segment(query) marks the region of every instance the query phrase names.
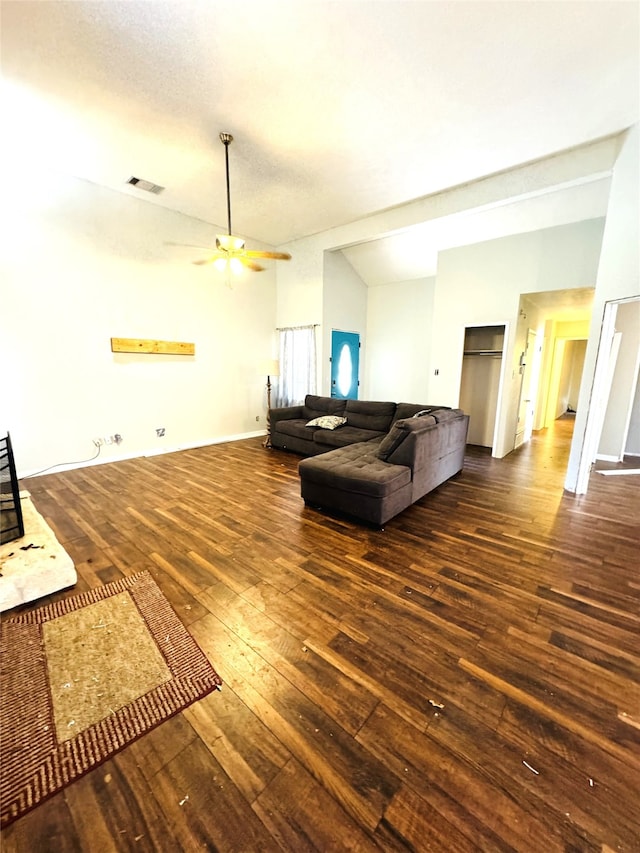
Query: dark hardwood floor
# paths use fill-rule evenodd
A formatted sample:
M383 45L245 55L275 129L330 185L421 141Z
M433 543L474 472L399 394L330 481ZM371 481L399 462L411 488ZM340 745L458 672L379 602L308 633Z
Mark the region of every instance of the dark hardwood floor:
M640 492L638 478L593 476L589 494L579 498L562 493L572 424L569 418L501 461L470 446L464 471L378 531L305 508L299 496L296 456L266 449L255 439L37 477L22 482L75 561L80 580L70 595L147 568L224 679L225 686L149 734L9 827L1 839L4 853L19 851L450 851L640 851Z

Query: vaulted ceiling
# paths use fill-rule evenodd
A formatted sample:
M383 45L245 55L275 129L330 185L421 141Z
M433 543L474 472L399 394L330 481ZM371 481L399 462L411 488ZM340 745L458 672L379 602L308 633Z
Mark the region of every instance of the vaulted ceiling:
M226 223L224 152L217 135L226 130L236 137L230 151L234 231L275 246L622 130L638 120L638 4L634 2L429 2L394 0L217 0L73 2L2 1L1 53L4 82L4 139L17 169L38 163L127 194L141 195L125 181L133 175L167 187L160 195L143 196L150 201L218 225Z

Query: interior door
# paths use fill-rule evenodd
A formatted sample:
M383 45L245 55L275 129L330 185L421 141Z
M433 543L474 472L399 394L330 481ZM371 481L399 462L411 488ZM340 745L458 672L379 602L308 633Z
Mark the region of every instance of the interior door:
M516 448L531 439L535 412L535 396L537 392L537 371L533 368L539 368L539 359L535 359L537 337L535 331L528 330L526 347L521 360L521 388L514 446Z
M358 399L360 337L358 333L332 330L331 349L331 397L345 399Z

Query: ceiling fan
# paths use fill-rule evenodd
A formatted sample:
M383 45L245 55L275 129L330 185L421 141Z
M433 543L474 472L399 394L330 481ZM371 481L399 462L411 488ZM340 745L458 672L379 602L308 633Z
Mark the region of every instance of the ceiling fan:
M231 214L229 168L229 145L233 139L232 134L222 132L219 137L225 148L227 207L228 233L224 235L216 234L216 249L209 257L193 262L197 265L206 265L213 264L217 269L239 272L244 267L257 272L266 269L255 260L258 259L291 260L291 255L287 253L244 249L244 239L232 235L231 224Z

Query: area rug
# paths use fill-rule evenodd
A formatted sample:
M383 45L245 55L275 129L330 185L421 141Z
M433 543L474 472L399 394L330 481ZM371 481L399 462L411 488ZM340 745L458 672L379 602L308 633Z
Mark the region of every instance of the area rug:
M54 532L33 504L28 491L21 491L20 495L25 535L10 542L0 545L0 611L5 611L52 593L73 586L77 581L77 573L72 560L55 536Z
M147 571L96 589L2 621L0 625L0 789L1 825L4 827L176 713L222 685L221 680Z

